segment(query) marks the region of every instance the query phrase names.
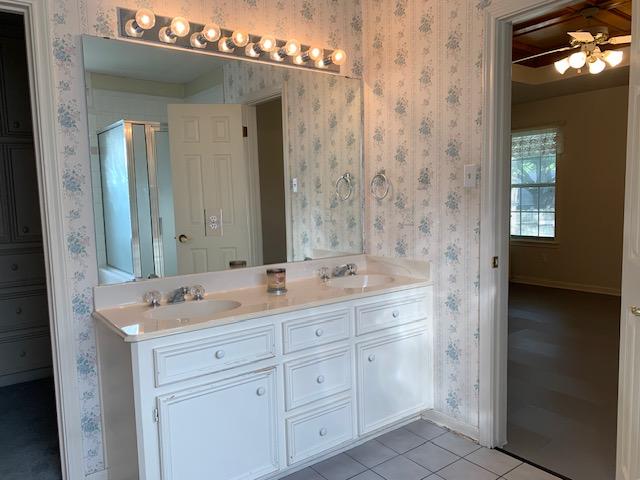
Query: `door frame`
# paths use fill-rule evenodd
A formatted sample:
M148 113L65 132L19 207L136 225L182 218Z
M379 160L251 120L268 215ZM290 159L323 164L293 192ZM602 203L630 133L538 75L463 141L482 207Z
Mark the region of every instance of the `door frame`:
M479 368L479 439L481 444L490 447L501 447L506 443L507 419L508 295L509 249L509 214L510 154L511 108L511 64L512 24L548 13L568 4L576 3L575 0L496 0L485 9L483 87L484 94L483 117L484 134L481 164L481 208L479 313L480 317ZM640 46L640 36L634 31L632 50ZM494 269L493 262L497 256L498 266ZM630 123L636 112L630 112Z
M62 476L63 479L79 479L85 476L84 468L80 402L77 378L76 352L77 348L76 337L71 308L72 287L66 261L66 247L63 206L64 194L61 182L63 166L57 155L60 150L56 137L57 125L55 98L56 91L50 44L51 34L49 2L38 0L0 0L0 11L24 15L27 61L29 72L29 82L39 199L41 215L49 316L50 321L53 369Z

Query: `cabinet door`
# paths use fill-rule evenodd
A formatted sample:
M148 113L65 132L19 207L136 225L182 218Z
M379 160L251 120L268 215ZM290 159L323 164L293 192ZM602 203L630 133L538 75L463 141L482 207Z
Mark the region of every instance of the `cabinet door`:
M2 37L0 41L0 61L4 81L2 87L4 91L3 100L3 114L5 122L4 129L7 136L30 136L32 132L32 125L30 107L29 82L25 41L21 38L14 38Z
M33 146L28 144L14 144L6 146L7 156L9 162L10 180L12 184L14 219L13 238L15 242L41 241L41 221L39 203L37 173Z
M0 243L6 243L11 241L11 231L10 227L11 223L9 213L9 185L7 171L6 151L0 146L0 228Z
M361 434L370 432L402 418L423 410L426 406L429 377L428 372L429 362L427 336L426 330L419 330L398 335L385 337L358 345L358 402L359 428Z
M278 470L278 439L276 423L276 395L275 368L264 372L251 374L184 390L158 398L162 480L180 480L193 479L250 480Z

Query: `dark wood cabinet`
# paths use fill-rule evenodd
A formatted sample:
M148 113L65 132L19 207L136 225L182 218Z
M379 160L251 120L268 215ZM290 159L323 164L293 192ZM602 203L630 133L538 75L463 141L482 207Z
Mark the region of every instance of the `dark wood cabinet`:
M11 237L14 242L41 242L41 222L38 193L38 182L34 150L32 144L8 144L4 146L5 152L5 157L8 161L9 167L10 190L12 194L12 202L10 202L12 217Z
M25 47L23 39L0 36L0 69L2 80L0 87L2 94L2 135L10 137L23 137L30 138L32 134L32 124L29 93L29 81Z

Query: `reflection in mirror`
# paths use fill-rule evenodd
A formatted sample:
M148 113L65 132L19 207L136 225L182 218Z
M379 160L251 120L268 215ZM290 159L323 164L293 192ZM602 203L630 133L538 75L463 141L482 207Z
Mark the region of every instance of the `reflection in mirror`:
M362 96L361 81L312 71L300 70L86 36L83 41L94 198L94 208L100 283L113 283L163 276L211 271L358 253L362 252Z

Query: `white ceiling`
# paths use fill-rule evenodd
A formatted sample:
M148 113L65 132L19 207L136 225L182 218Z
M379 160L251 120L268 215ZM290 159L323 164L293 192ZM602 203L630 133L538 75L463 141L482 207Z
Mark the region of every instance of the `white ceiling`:
M174 49L164 48L132 42L88 36L83 36L83 50L85 71L139 79L181 84L188 83L205 74L221 67L225 62L238 60L222 60L211 55L195 54Z

